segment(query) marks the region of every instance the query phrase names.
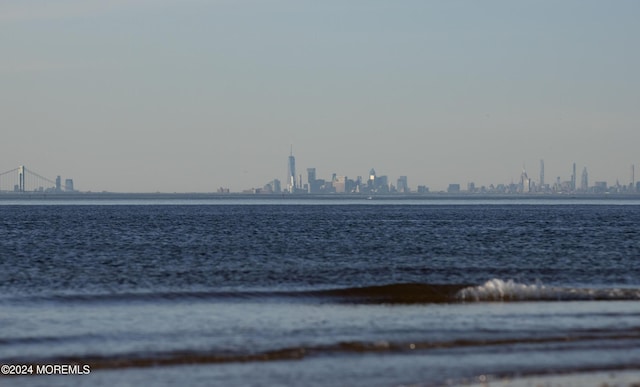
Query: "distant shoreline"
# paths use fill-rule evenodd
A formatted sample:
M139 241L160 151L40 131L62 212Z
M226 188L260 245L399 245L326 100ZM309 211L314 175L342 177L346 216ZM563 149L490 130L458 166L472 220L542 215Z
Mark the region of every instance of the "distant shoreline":
M640 200L640 193L592 194L487 194L465 193L386 194L375 195L363 194L261 194L239 193L129 193L103 192L46 193L38 192L27 192L23 193L5 192L0 192L0 201L13 200L23 201L38 200L64 201L69 200L181 200L226 200L230 199L255 200L333 200L403 200L412 201L449 200L579 200Z

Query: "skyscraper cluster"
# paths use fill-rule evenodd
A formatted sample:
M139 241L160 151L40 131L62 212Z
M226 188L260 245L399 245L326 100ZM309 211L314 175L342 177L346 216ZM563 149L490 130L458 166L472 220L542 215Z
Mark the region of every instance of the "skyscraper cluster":
M428 193L429 189L425 186L418 186L416 190L410 190L407 176L400 176L394 184L384 175L380 175L372 168L366 177L359 176L354 179L333 173L330 179L318 179L316 168L307 168L306 181L301 175L297 176L296 171L295 159L292 149L288 158L287 184L283 187L279 180L275 179L267 184L261 189L253 190L258 193L323 194L337 193L390 194ZM572 166L570 180L563 181L560 176L551 184L545 180L545 165L544 160L540 160L539 180L531 179L523 166L519 182L507 184L491 184L487 186L478 186L472 182L467 183L465 191L459 183L451 183L445 192L450 193L495 194L526 194L543 193L547 194L582 193L600 194L605 193L633 193L640 192L640 183L635 183L635 167L631 165L631 180L628 185L617 182L610 187L605 181L598 181L590 185L587 167L583 167L581 176L576 175L578 170L575 162Z

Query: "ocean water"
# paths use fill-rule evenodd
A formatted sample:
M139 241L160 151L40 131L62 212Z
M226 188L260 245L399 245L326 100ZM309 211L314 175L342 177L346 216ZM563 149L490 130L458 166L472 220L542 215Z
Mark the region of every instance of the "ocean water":
M78 365L79 375L0 375L0 385L95 386L183 385L258 386L287 385L338 386L452 385L531 376L594 372L640 372L640 204L605 201L590 204L566 202L450 202L302 201L298 202L244 201L184 202L125 201L0 204L0 365Z

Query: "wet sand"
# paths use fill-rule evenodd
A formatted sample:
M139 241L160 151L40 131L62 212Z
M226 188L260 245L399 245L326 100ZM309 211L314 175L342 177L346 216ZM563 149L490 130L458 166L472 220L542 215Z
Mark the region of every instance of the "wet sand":
M97 370L88 375L62 376L32 376L0 378L0 385L9 380L12 386L25 387L47 385L51 387L66 386L131 386L148 385L169 386L183 384L195 386L218 385L219 379L212 377L210 366L204 365L120 369L116 370ZM640 369L635 370L620 370L558 374L535 375L511 378L480 375L472 380L450 380L439 383L429 382L423 383L419 382L406 384L392 382L393 378L386 381L384 377L367 382L351 380L348 385L370 385L396 387L433 387L437 386L460 387L640 387ZM334 385L335 380L322 382L313 378L306 380L304 378L292 379L285 378L278 381L276 385L312 385L317 386ZM226 380L222 385L243 385L266 386L273 385L274 380L264 379L265 380L240 378L232 381Z
M640 369L638 370L610 371L588 372L575 373L552 375L537 375L515 378L499 378L484 376L480 376L474 381L459 384L455 383L451 385L478 387L640 387Z

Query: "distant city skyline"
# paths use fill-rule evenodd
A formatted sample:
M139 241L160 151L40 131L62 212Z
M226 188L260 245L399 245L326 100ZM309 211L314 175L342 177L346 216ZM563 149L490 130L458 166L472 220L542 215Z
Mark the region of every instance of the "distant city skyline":
M535 171L527 170L523 164L519 177L508 181L482 182L472 177L459 181L452 179L443 187L439 186L435 188L427 182L415 181L408 175L391 176L387 174L378 174L375 167L370 168L367 174L350 175L342 174L338 171L324 174L314 167L299 168L296 164L296 158L291 147L287 162L287 173L283 180L276 176L264 183L258 183L236 190L230 188L222 182L213 182L208 190L200 191L150 191L148 192L181 193L197 192L204 193L329 193L369 192L374 187L372 193L397 193L470 192L487 193L584 192L599 193L608 192L613 189L617 192L640 191L640 184L635 177L635 163L629 166L628 180L617 178L613 181L592 176L587 166L578 167L578 163L572 163L568 176L559 175L551 178L546 173L545 160L539 159L539 169ZM23 165L6 171L0 171L0 192L38 191L43 192L111 192L134 193L143 191L125 190L96 190L89 187L75 189L73 179L67 177L63 186L60 175L52 179L41 175L37 172ZM29 175L27 184L25 175Z
M397 177L406 176L412 189L423 184L433 191L447 190L450 183L483 185L519 182L523 164L532 180L538 180L539 159L545 159L545 183L569 179L576 162L579 186L583 167L587 167L590 181L629 182L630 165L640 165L640 72L640 30L638 1L552 0L368 1L262 1L126 0L111 2L60 0L51 3L7 1L0 5L1 46L0 77L1 172L24 165L51 179L58 175L73 177L76 190L127 192L211 192L222 186L233 192L256 188L277 177L286 189L287 156L293 143L298 176L315 167L319 179L330 179L333 173L354 178L367 175L371 167L397 184Z
M572 168L568 177L557 176L551 181L545 178L545 163L543 159L539 159L538 179L532 178L524 165L518 180L492 182L479 184L472 178L467 179L464 183L452 181L448 184L446 189L431 189L428 184L418 182L414 185L409 184L409 179L407 175L399 175L395 181L392 177L377 174L375 168L371 168L367 175L348 176L337 172L331 172L327 178L322 178L315 167L306 167L306 176L301 173L296 175L296 170L300 170L296 165L296 161L292 146L288 159L288 169L285 186L277 177L268 182L262 187L257 186L241 191L247 193L399 193L420 193L439 192L456 193L461 192L484 193L576 193L635 192L640 190L640 186L635 178L635 164L630 165L628 182L617 179L613 182L602 179L590 179L587 166L582 166L582 171L578 177L577 163L572 163ZM232 192L226 188L220 188L224 192Z

